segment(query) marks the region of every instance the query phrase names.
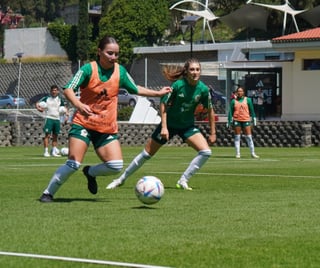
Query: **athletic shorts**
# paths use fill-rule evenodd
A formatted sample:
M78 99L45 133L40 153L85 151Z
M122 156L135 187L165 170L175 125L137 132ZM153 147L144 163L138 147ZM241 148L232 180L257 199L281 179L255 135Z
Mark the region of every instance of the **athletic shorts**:
M71 137L79 139L83 141L89 146L90 142L91 141L95 149L96 149L105 145L113 141L118 139L118 138L117 134L113 134L101 133L93 130L87 129L80 125L76 124L72 124L71 128L69 131L69 137Z
M251 122L249 121L242 122L240 121L233 121L233 126L235 127L239 127L243 128L249 126L251 126Z
M46 118L45 121L44 125L43 130L45 134L56 134L56 135L60 134L60 120L48 118Z
M173 128L168 127L169 135L169 141L173 136L177 135L182 138L183 142L190 137L196 134L196 133L200 133L200 131L197 127L193 126L190 127L181 129ZM161 134L161 128L162 130L161 122L154 131L151 136L153 140L154 140L160 144L165 144L168 140L163 139L160 134Z

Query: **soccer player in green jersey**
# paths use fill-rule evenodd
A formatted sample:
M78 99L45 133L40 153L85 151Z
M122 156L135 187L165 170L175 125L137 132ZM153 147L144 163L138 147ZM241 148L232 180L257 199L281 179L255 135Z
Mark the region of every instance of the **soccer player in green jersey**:
M193 159L176 184L177 188L188 190L193 190L188 185L189 180L205 163L211 155L212 152L206 139L195 125L194 113L198 104L202 104L208 111L210 130L208 140L210 144L216 142L215 121L215 116L208 87L200 80L201 68L199 61L191 57L183 66L165 66L163 70L163 74L169 81L173 81L172 88L172 92L162 97L160 105L161 122L155 130L141 153L136 156L126 169L123 174L108 185L106 189L113 189L124 184L126 179L144 164L144 162L154 156L161 147L163 145L175 135L179 135L187 144L197 151L197 156Z

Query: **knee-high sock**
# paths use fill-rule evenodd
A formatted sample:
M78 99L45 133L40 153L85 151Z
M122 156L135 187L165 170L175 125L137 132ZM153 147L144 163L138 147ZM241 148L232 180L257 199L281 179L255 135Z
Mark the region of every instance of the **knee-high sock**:
M146 161L150 159L151 157L148 152L147 153L144 149L141 153L136 156L125 170L123 174L117 179L119 179L123 182L132 174L140 168L145 162Z
M251 154L254 154L254 145L252 137L252 135L247 135L246 138L247 144L250 150Z
M236 155L239 155L240 153L240 138L241 138L240 134L236 135L234 137L234 142L236 153Z
M181 177L180 180L184 180L188 181L206 162L208 160L212 153L210 149L206 149L208 150L203 150L199 151L197 155L190 163L188 167L184 172Z
M52 177L47 187L44 192L46 194L50 194L53 196L58 190L63 183L75 172L79 169L80 165L80 163L73 160L67 160L66 163L58 168Z
M88 171L89 175L94 177L99 176L107 175L109 174L113 174L117 173L121 171L123 167L123 160L112 160L93 166L92 165Z

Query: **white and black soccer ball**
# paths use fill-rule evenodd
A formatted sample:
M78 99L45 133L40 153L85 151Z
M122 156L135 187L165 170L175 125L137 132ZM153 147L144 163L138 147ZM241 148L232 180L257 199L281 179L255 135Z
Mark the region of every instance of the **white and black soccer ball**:
M69 149L66 147L64 147L60 149L60 154L63 156L68 156L69 152Z
M66 107L62 106L60 106L59 109L59 113L60 115L64 115L65 114L67 110Z
M155 203L159 202L164 194L164 186L160 179L154 176L145 176L138 180L136 184L135 189L135 193L138 199L143 203L149 205L155 204Z
M43 109L47 109L47 103L45 101L42 101L38 104L39 106L40 107Z

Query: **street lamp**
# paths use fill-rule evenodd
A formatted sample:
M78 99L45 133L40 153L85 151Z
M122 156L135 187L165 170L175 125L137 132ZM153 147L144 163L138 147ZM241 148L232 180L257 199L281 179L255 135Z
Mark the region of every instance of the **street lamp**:
M193 33L196 22L201 18L198 16L187 16L183 18L180 23L181 25L181 29L183 34L185 33L188 28L190 28L190 56L192 59L193 55Z
M20 53L16 53L15 55L18 59L19 64L18 77L17 93L17 100L18 98L17 105L17 112L19 109L19 105L20 89L21 73L21 63L22 65L21 61L23 53L24 52L18 52Z

